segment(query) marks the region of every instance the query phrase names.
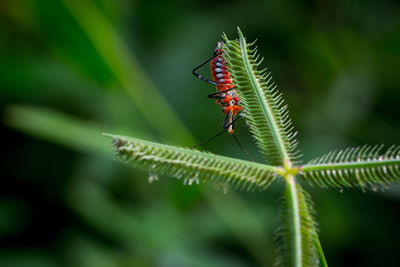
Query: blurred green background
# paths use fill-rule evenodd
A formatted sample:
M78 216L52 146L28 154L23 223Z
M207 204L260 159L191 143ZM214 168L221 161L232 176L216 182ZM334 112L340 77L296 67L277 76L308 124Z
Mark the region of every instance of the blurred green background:
M238 24L249 41L258 39L259 51L288 103L305 161L334 149L365 144L399 144L400 58L400 3L396 1L349 0L329 1L161 1L110 1L1 0L0 5L0 95L2 146L0 201L0 266L270 266L275 258L273 234L277 226L277 203L283 192L283 183L276 183L264 192L247 193L229 190L227 194L208 185L183 186L181 181L166 176L151 184L147 182L148 174L128 168L114 159L110 140L101 136L103 131L181 146L190 146L218 132L224 119L218 107L205 96L216 89L191 75L192 68L210 56L223 31L234 40ZM315 201L322 245L330 266L394 266L398 264L400 209L400 190L398 186L382 191L364 193L357 190L327 190L306 186ZM214 153L245 158L229 136L224 135L202 147ZM236 128L242 143L257 160L261 160L242 120ZM201 72L208 75L206 66Z

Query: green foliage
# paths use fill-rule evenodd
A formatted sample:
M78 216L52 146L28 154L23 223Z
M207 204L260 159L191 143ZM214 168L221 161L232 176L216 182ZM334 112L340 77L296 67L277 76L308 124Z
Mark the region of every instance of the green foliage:
M352 148L338 151L333 151L323 156L310 161L310 162L302 167L300 175L305 179L314 183L322 187L354 187L367 188L369 187L373 189L377 186L386 186L391 183L400 181L400 146L393 146L387 149L385 153L381 153L383 146L367 146Z
M257 53L257 48L254 48L254 44L247 44L239 28L239 41L230 41L224 34L224 38L226 43L224 56L226 59L243 105L244 109L244 114L250 130L262 154L268 162L274 165L282 165L285 159L293 160L296 154L295 150L297 143L295 139L295 135L288 111L281 94L273 83L271 74L267 72L267 69L257 70L262 61Z
M4 139L2 165L1 228L0 266L152 266L159 265L186 266L271 266L275 258L271 235L276 223L276 202L284 179L264 191L248 195L232 190L226 195L204 186L181 187L181 181L162 180L149 186L144 173L131 170L111 159L109 140L98 134L102 132L118 133L180 146L189 146L214 133L220 125L215 105L205 97L213 88L195 80L190 73L190 67L210 55L218 32L224 30L235 40L235 24L245 24L247 41L259 38L258 46L278 81L280 89L290 101L290 110L301 129L302 153L317 156L338 148L366 143L397 143L400 129L398 119L400 52L399 26L400 6L396 1L358 1L348 5L343 1L325 2L315 9L301 1L232 1L221 6L207 0L200 6L196 0L184 6L178 1L52 1L24 1L4 0L0 6L0 70L0 106ZM396 187L370 194L359 193L359 184L352 184L352 189L340 194L335 190L321 191L315 199L319 212L322 242L327 248L332 266L381 266L383 258L387 266L397 266L396 244L400 237L396 215L400 190ZM207 150L232 155L240 152L227 136L207 144ZM254 151L240 122L237 128L241 140L252 155ZM323 175L343 187L341 180L329 176L330 170ZM381 188L380 182L362 188ZM212 118L204 128L203 118ZM397 181L394 171L389 181ZM306 181L315 184L311 179L302 176ZM232 13L241 15L232 20Z
M288 188L286 196L287 206L285 217L285 221L292 224L285 228L285 247L282 257L296 266L303 264L315 263L317 249L315 245L318 239L315 233L314 223L309 211L308 203L305 199L300 188L296 183L294 177L298 169L293 166L294 155L293 150L296 145L294 134L290 134L291 126L286 106L282 106L283 100L269 81L268 76L257 70L258 63L255 53L246 42L239 28L240 41L231 41L224 36L226 43L224 56L227 60L230 67L233 80L236 85L244 107L247 121L258 146L265 158L276 166L266 165L224 157L188 149L154 143L133 138L111 135L119 159L134 167L140 168L149 172L151 176L155 174L164 174L185 179L184 183L191 184L200 180L222 182L226 184L235 184L245 188L249 188L255 186L265 188L280 174L288 183Z
M362 187L399 181L400 147L389 149L383 156L379 155L380 147L365 147L330 153L303 166L295 166L296 142L292 124L282 98L265 70L259 71L258 68L261 62L252 44L248 44L239 28L239 41L231 41L225 36L224 56L244 107L244 113L250 130L261 152L267 161L275 166L266 165L224 157L189 149L154 143L133 138L111 135L119 158L132 166L146 170L151 174L165 174L184 179L184 183L191 184L200 180L221 182L225 184L234 184L249 188L254 186L265 188L279 175L286 181L285 203L282 214L282 224L280 228L280 243L277 264L283 266L327 266L327 264L317 234L313 205L309 196L296 182L295 177L299 170L302 177L323 186L350 186L357 185Z

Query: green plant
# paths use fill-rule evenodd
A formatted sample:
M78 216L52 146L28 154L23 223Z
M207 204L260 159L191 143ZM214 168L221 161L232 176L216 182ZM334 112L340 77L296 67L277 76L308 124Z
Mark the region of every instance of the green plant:
M209 181L224 185L235 185L242 188L257 188L264 189L276 179L283 178L286 184L283 207L281 214L282 222L279 231L278 251L280 255L277 264L287 266L327 266L325 258L318 238L314 213L310 197L298 183L298 179L323 187L357 187L363 190L400 181L400 147L393 146L382 154L382 146L367 146L332 152L301 166L297 156L295 135L286 107L281 96L271 81L270 75L264 70L257 70L261 62L252 44L247 44L239 28L239 40L230 40L224 35L225 43L224 54L243 103L245 117L250 130L267 164L263 164L216 155L187 148L183 148L145 141L134 138L108 134L104 134L112 138L119 159L131 165L148 171L151 175L158 174L174 176L189 184L201 181Z

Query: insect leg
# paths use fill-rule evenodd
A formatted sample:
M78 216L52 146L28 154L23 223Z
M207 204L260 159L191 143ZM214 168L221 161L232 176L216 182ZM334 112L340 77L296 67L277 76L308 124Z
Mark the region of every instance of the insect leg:
M218 92L210 94L206 97L211 98L221 98L219 99L225 98L219 95L222 94L232 90L234 90L234 88L230 88L232 89L229 89Z
M237 135L232 134L233 137L238 145L242 151L243 152L244 152L249 159L254 162L254 160L250 155L243 147L240 143L237 137L235 136Z
M206 139L199 143L189 148L194 148L202 145L207 143L213 139L226 132L225 128L224 130L223 130L215 135L211 137Z
M233 137L235 141L238 145L242 151L242 152L246 154L246 155L250 160L254 162L254 160L250 155L244 148L240 143L238 139L234 133L228 130L228 131ZM226 125L224 125L224 129L226 129L231 126L232 126L232 131L234 123L242 117L240 113L232 122ZM228 113L227 118L229 114L230 113Z
M222 53L217 53L217 54L207 60L195 68L193 69L192 73L198 78L202 80L215 86L219 85L215 82L204 77L195 71L206 64L212 60L216 57L220 55Z
M233 127L234 123L242 117L241 115L232 120L232 115L230 114L231 110L227 115L225 119L224 125L224 129L228 129L228 131L233 137L235 141L238 145L242 151L242 152L246 154L246 155L250 160L254 162L254 160L249 154L243 147L236 136L233 132ZM227 121L231 121L231 122L227 124ZM229 127L232 127L230 130Z

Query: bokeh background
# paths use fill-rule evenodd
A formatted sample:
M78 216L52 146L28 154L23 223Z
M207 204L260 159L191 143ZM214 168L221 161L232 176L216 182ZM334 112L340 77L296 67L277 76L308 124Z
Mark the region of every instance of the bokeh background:
M279 1L184 1L38 0L1 0L0 5L0 103L2 142L0 198L0 266L271 266L275 257L273 235L277 225L277 208L284 186L278 182L265 191L248 193L230 190L226 193L209 185L183 186L181 180L164 177L149 185L147 173L128 168L114 159L110 140L100 135L103 131L181 146L190 146L218 132L224 119L218 107L205 96L216 89L191 75L192 68L209 58L223 31L232 39L236 38L236 26L240 26L249 41L258 39L259 52L265 57L263 67L268 67L289 105L305 162L334 149L365 144L399 144L400 60L400 4L397 0ZM330 266L394 266L398 264L400 209L400 191L398 186L375 192L362 192L358 190L325 190L305 185L315 201L322 245ZM202 147L205 151L241 158L246 158L227 134ZM243 122L238 123L237 132L242 143L257 160L261 160ZM208 75L209 71L206 66L201 72Z

